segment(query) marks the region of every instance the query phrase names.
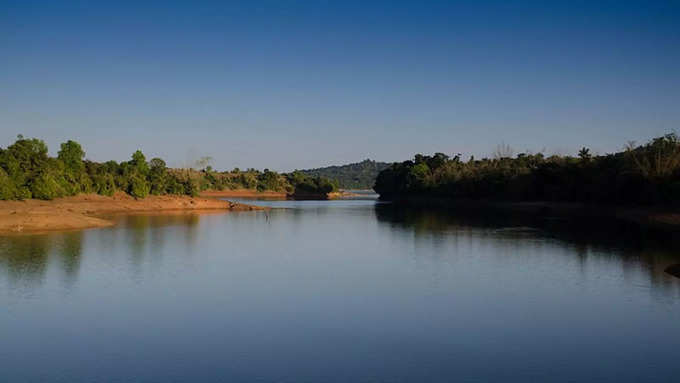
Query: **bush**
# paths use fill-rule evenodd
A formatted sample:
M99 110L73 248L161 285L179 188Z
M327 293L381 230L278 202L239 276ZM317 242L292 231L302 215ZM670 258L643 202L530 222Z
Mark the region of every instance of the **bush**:
M195 197L199 195L200 189L198 182L190 178L184 182L184 194L190 196Z
M113 196L115 192L116 188L114 179L111 174L104 174L95 176L93 184L94 191L98 194L108 196Z
M17 198L17 191L16 186L4 170L0 167L0 200L11 200Z
M170 177L170 178L166 187L166 193L169 194L181 195L184 194L184 184L178 180L175 176Z
M144 198L149 195L150 188L148 183L145 179L138 175L134 175L130 178L128 190L128 194L136 198Z
M31 193L33 198L46 200L50 200L55 198L64 196L65 192L55 178L55 177L48 173L42 173L38 178L33 181L31 185Z

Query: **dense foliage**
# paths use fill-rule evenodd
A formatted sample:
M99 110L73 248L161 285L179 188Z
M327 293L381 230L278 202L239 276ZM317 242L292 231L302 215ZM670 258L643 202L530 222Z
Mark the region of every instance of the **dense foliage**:
M77 142L71 141L61 144L57 157L49 157L47 145L40 139L26 139L19 135L17 141L5 149L0 148L0 200L8 200L33 198L46 200L83 193L96 193L110 196L119 190L137 198L143 198L150 194L154 195L175 194L196 196L201 191L209 189L219 190L240 188L279 191L291 194L324 194L337 189L336 184L322 177L313 177L297 172L289 174L280 174L266 169L262 172L252 169L246 171L216 172L209 166L200 171L189 169L168 169L165 161L159 158L154 158L148 161L140 150L133 153L130 160L119 163L112 161L101 163L85 160L85 152Z
M367 159L365 161L339 166L334 166L305 170L300 171L307 175L315 177L325 177L337 181L338 187L345 189L370 189L374 184L378 173L391 165L388 163L378 162Z
M286 175L286 178L291 185L293 185L295 191L294 194L299 195L324 195L338 190L337 182L321 176L309 176L299 171L294 172Z
M85 152L77 142L71 141L62 144L56 158L48 156L48 148L41 139L26 139L19 135L16 142L5 149L0 149L0 200L33 198L50 200L54 198L75 195L79 193L95 193L112 196L115 191L123 191L137 198L143 198L150 194L192 194L188 179L176 176L167 170L164 160L155 158L148 162L141 151L134 152L130 161L118 163L114 161L100 163L84 160Z
M306 175L298 171L290 173L279 173L265 169L261 171L253 169L243 170L236 168L231 171L217 172L209 166L202 170L175 169L173 172L191 180L193 185L200 191L209 190L215 190L254 189L260 191L267 191L284 192L291 195L324 195L338 189L338 184L324 177Z
M680 200L680 142L676 134L667 134L641 146L630 145L625 151L594 157L587 148L583 148L576 157L521 153L515 157L499 155L491 159L461 161L460 156L449 157L441 152L431 156L416 155L414 160L395 164L379 173L374 188L384 199L405 199L416 197L455 199L478 199L520 201L560 201L613 204L677 204Z

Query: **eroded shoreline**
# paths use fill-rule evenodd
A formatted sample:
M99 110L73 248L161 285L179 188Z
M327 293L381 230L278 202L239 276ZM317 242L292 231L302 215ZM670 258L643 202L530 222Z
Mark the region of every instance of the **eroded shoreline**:
M0 201L0 235L30 233L30 234L54 231L75 230L112 226L115 222L105 215L131 213L164 213L168 212L179 213L185 212L226 211L240 211L265 210L266 208L210 198L168 195L164 196L150 196L144 199L136 199L124 193L118 193L112 197L90 194L61 198L49 201L37 200L11 201Z

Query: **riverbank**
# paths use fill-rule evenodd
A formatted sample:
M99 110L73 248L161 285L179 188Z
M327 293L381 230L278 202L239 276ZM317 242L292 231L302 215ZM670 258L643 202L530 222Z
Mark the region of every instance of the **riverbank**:
M224 190L207 190L200 193L200 197L221 198L274 198L287 199L287 192L267 191L259 191L255 189L226 189Z
M207 190L200 193L200 197L221 198L242 198L265 199L277 199L318 200L335 199L348 198L360 196L360 194L344 191L333 192L326 194L304 194L302 193L292 194L284 192L270 191L258 191L255 189L237 189L231 190L227 189L225 190Z
M536 201L530 202L507 202L476 200L453 200L441 198L434 198L410 197L408 198L381 198L395 204L416 207L430 207L464 211L468 212L477 211L481 213L492 211L538 216L550 219L560 219L569 220L578 223L591 223L599 221L615 220L621 223L637 226L641 228L669 232L680 231L680 211L661 207L628 207L595 205L575 203Z
M339 190L341 191L328 193L328 199L335 199L352 198L359 197L362 195L360 194L343 190Z
M117 193L112 197L90 194L81 195L56 199L50 201L36 200L12 201L0 201L0 234L35 233L51 231L84 229L110 226L115 223L103 216L112 214L146 212L151 213L215 211L237 211L260 210L265 208L209 198L195 198L187 196L168 195L164 196L152 196L142 199L136 199L124 193Z

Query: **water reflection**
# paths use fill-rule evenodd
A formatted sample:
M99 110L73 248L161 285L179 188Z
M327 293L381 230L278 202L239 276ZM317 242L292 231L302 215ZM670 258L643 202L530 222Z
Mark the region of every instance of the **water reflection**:
M60 266L63 272L65 285L66 284L69 288L74 286L77 281L80 269L83 247L83 241L84 235L82 231L66 233L64 235L59 237L61 242L57 251L60 261Z
M50 247L50 236L21 236L19 237L10 237L0 242L0 269L6 273L8 281L12 284L30 283L35 284L40 284L43 280L47 270Z
M126 242L129 247L131 256L139 262L146 256L161 253L168 235L174 236L173 240L177 241L176 236L180 236L188 251L196 245L201 214L179 213L172 213L168 214L154 215L149 214L135 215L124 215L113 217L117 224L118 230L124 232Z
M51 271L58 272L65 288L69 289L77 283L80 270L84 236L83 232L68 232L43 235L20 236L0 238L0 272L6 275L8 285L17 289L25 289L29 292L33 287L42 285Z
M81 267L85 238L94 238L92 246L101 254L106 256L122 252L128 255L138 277L141 278L142 266L148 258L161 257L168 241L183 244L185 253L190 254L197 243L200 214L164 214L160 215L123 215L112 217L117 225L111 228L68 232L59 232L36 235L25 235L0 237L0 275L4 274L11 290L25 289L29 290L39 286L52 274L59 275L66 288L72 288L77 282Z
M427 252L428 256L444 258L448 256L444 250L450 245L474 246L478 243L495 247L496 254L514 254L519 257L530 248L539 251L547 246L556 246L566 256L576 258L582 274L586 274L593 263L607 261L617 263L625 275L642 271L653 286L674 291L678 289L680 254L677 243L670 243L648 233L634 231L627 227L610 226L607 230L568 226L562 222L515 215L453 213L439 210L405 208L379 203L367 209L365 205L328 205L334 202L307 202L273 201L274 207L281 203L291 203L292 208L276 208L268 212L244 213L255 229L266 232L271 225L284 224L298 227L313 217L323 217L341 208L365 220L375 220L394 237L412 236L414 248L435 249ZM202 214L182 214L115 216L118 225L107 229L25 236L0 237L0 271L11 285L40 285L52 269L60 275L66 286L73 286L79 277L85 238L92 237L92 246L102 254L125 254L136 273L141 279L142 265L151 260L160 260L171 242L173 252L178 250L190 256L198 246ZM231 218L242 213L232 213Z
M680 246L671 236L658 233L652 233L612 222L581 223L577 225L564 221L541 218L542 217L492 212L483 212L472 214L464 212L416 208L396 207L390 204L375 204L375 212L378 222L397 236L402 236L406 233L412 234L416 245L422 241L427 242L427 246L436 246L439 241L464 241L481 240L487 243L495 243L500 245L496 252L510 252L518 256L522 255L521 249L528 247L540 248L546 245L554 245L567 250L562 252L566 256L578 258L582 274L586 273L590 265L603 261L618 263L624 275L643 271L652 286L660 290L680 295L680 280L666 271L680 261Z
M117 381L197 381L326 381L506 381L549 381L561 376L564 381L606 381L605 377L616 377L616 381L669 381L678 374L674 352L680 344L680 281L664 271L669 262L679 263L672 246L627 232L599 235L583 230L566 229L558 222L480 214L471 216L433 211L396 209L369 201L269 201L281 208L266 212L118 216L116 227L36 236L0 237L0 307L0 339L0 381L43 381L58 371L67 382Z

